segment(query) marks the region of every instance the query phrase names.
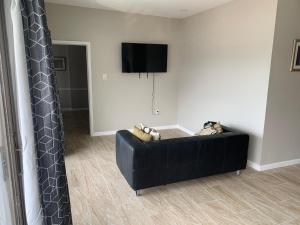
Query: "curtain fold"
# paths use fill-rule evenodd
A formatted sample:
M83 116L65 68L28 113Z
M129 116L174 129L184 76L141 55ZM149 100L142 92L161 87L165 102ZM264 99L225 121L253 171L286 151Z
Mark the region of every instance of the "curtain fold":
M62 117L56 85L56 81L53 60L51 37L47 25L44 2L43 0L21 0L21 11L23 24L29 84L34 132L35 136L35 144L37 159L39 179L40 199L43 211L44 224L56 224L67 225L72 224L71 211L67 179L66 175L64 157L64 146L63 142L64 138L63 130Z

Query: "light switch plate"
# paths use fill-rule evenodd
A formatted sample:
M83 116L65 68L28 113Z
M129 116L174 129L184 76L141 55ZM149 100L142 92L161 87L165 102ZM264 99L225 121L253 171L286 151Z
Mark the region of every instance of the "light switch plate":
M107 80L108 79L108 75L107 74L103 74L102 77L103 80Z

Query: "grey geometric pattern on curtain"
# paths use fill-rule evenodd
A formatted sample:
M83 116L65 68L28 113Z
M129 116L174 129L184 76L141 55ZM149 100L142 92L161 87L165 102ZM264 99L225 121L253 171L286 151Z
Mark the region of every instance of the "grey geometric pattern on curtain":
M51 225L57 224L62 225L68 225L72 224L71 210L64 158L64 152L62 116L56 86L56 80L53 61L52 44L49 30L47 24L44 4L44 0L21 0L21 9L23 24L27 63L31 99L32 111L33 116L38 169L40 193L43 212L44 224Z

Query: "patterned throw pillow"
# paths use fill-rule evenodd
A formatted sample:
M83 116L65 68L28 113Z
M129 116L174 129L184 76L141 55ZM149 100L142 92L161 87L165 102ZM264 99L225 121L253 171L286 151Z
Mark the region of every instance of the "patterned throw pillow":
M213 126L215 130L216 130L218 134L223 133L223 129L221 124L219 123L221 122L218 122Z
M217 132L213 127L209 127L207 128L203 128L199 133L200 137L201 136L213 135L217 133Z
M141 126L141 130L142 130L146 133L151 135L153 138L153 140L161 140L161 136L159 132L153 128L148 127L146 126L142 123L139 125Z
M197 134L201 136L210 135L219 134L223 133L223 129L221 124L219 123L221 122L215 122L209 121L204 124L204 128Z

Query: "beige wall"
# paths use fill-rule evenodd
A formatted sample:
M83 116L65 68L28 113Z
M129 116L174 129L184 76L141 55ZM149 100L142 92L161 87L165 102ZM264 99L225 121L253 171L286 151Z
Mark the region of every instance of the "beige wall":
M238 0L184 20L181 25L183 30L182 54L183 66L179 77L178 112L178 123L183 126L194 131L200 130L204 122L210 120L218 120L227 125L242 130L251 134L251 140L249 152L249 159L254 162L259 163L261 158L262 144L270 67L271 59L277 0Z
M48 20L53 39L62 40L90 41L92 51L92 75L94 127L96 132L129 128L142 121L152 126L178 124L195 132L201 129L203 123L208 120L219 120L226 125L248 132L251 136L249 159L258 164L265 164L300 158L299 144L300 122L298 118L300 107L297 103L300 95L298 84L300 80L299 72L289 73L293 40L300 37L298 26L300 4L298 0L279 0L277 13L277 0L237 0L197 15L181 20L172 19L66 6L47 4ZM151 112L151 80L121 73L120 43L125 41L134 42L169 43L168 73L157 77L157 101L161 116L153 116ZM108 81L102 81L102 73L108 74Z
M300 0L279 0L278 5L273 52L268 98L266 117L265 132L263 146L264 152L263 150L262 164L266 164L297 159L300 159L300 139L299 137L300 131L300 72L289 72L293 45L293 40L300 37L300 29L299 25L300 17Z
M179 48L177 48L178 20L149 16L145 16L108 11L51 4L46 4L48 24L52 35L52 39L58 40L86 41L91 43L93 107L94 125L94 131L97 132L115 130L125 128L130 128L142 121L151 126L175 125L177 121L177 80ZM160 115L156 116L152 115L151 107L152 91L152 80L144 75L139 80L137 75L121 74L121 42L132 42L163 43L169 44L168 73L156 77L157 99L157 105L160 111ZM108 80L104 81L101 76L105 73L108 74Z

